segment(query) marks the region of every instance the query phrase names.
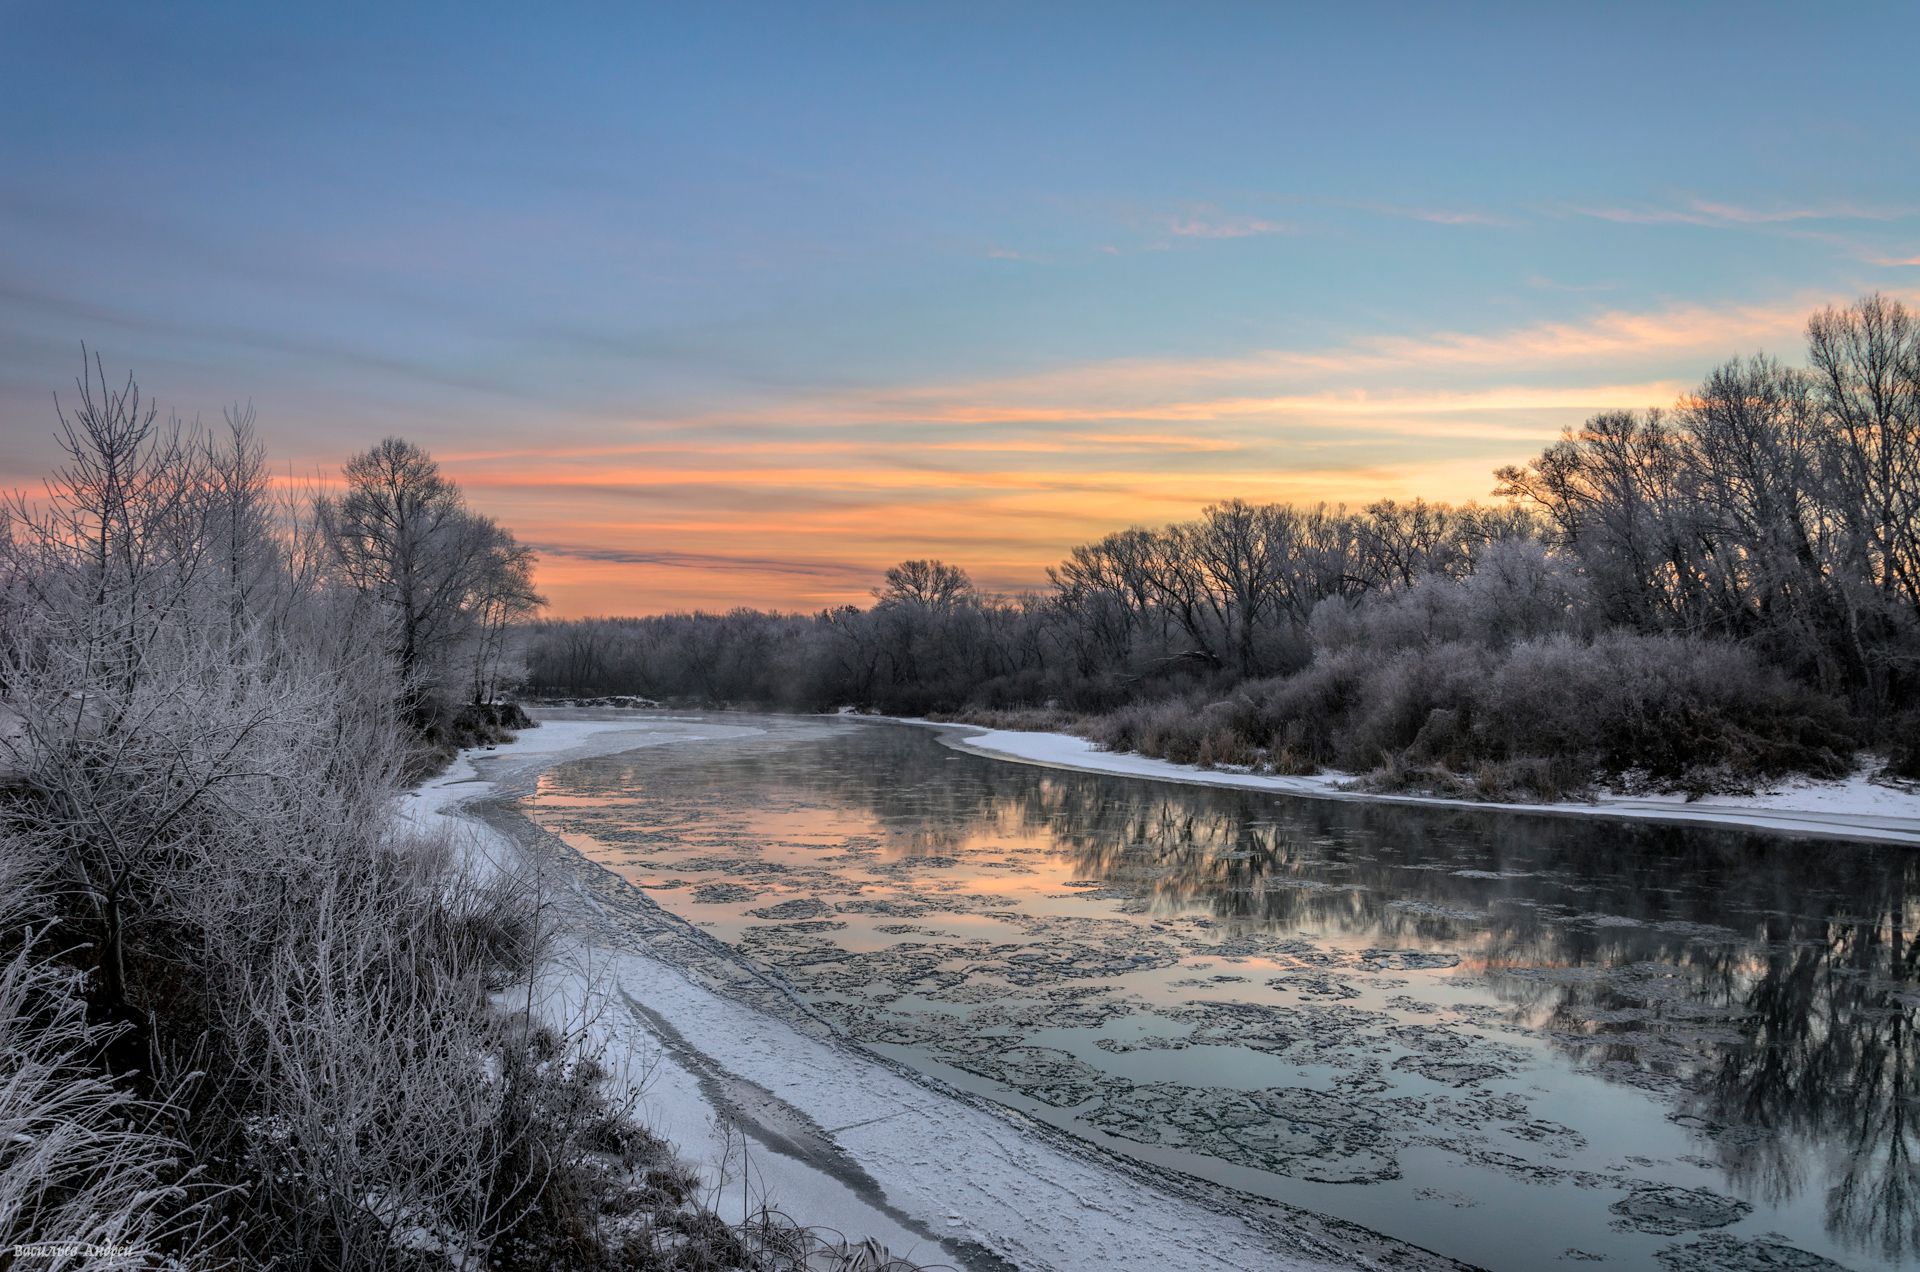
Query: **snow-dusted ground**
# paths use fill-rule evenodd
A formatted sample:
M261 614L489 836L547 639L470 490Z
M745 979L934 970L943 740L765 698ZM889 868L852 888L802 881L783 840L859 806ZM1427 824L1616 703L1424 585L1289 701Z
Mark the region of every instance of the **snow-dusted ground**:
M582 721L541 714L542 726L491 752L464 753L448 772L403 800L402 817L426 829L452 827L478 859L501 868L539 871L571 933L539 991L540 1010L559 1024L584 1024L616 1072L644 1082L643 1116L707 1178L722 1213L763 1198L805 1222L880 1240L895 1252L935 1266L1174 1272L1188 1270L1438 1267L1448 1262L1355 1230L1332 1237L1280 1230L1274 1219L1222 1213L1061 1143L1016 1118L932 1088L860 1051L817 1037L705 987L653 952L645 936L615 920L604 897L530 844L462 810L472 800L527 791L539 772L562 760L658 745L687 746L760 732L750 726L631 712Z
M1795 781L1754 796L1718 796L1689 801L1681 796L1631 796L1604 794L1592 802L1510 804L1344 790L1352 775L1281 776L1199 768L1133 754L1101 751L1088 739L1057 733L975 729L969 726L930 725L951 731L950 742L963 749L1000 758L1053 767L1209 785L1252 788L1290 795L1548 813L1717 824L1803 834L1920 845L1920 794L1876 784L1863 773L1841 781Z

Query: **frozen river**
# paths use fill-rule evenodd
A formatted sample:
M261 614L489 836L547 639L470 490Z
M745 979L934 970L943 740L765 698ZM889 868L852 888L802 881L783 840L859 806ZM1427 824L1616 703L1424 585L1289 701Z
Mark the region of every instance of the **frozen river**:
M1127 1157L1218 1184L1220 1205L1249 1193L1346 1219L1453 1257L1503 1270L1569 1266L1748 1268L1901 1267L1920 1265L1920 1169L1913 1163L1918 943L1908 906L1913 850L1690 828L1324 801L1036 768L955 751L929 729L788 718L752 737L564 762L522 804L535 821L791 987L800 1001L869 1049Z

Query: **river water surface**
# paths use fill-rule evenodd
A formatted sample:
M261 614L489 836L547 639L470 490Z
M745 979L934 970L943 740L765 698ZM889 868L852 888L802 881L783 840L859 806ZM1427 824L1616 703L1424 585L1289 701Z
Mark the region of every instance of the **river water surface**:
M537 822L792 987L800 999L864 1046L1117 1153L1234 1189L1333 1215L1492 1269L1920 1267L1920 1167L1915 1160L1920 955L1911 850L1680 827L1317 800L1045 769L962 753L921 727L728 716L726 722L765 724L763 735L570 762L549 772L523 807Z

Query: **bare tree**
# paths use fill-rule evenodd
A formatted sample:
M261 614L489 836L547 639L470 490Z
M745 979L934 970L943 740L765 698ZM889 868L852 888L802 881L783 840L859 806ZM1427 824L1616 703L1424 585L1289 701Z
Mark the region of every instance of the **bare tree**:
M469 651L467 687L477 700L492 695L507 628L543 604L530 582L532 553L489 519L470 512L460 492L425 451L401 439L389 438L346 464L347 492L317 504L320 523L343 579L373 604L391 627L391 649L407 688L409 708L418 712L433 680L445 672L444 662L464 645Z
M875 599L883 604L912 605L935 611L947 610L967 600L974 593L972 582L964 570L937 560L916 559L902 562L886 570L884 586L874 590Z
M346 464L347 493L320 503L321 519L345 579L389 614L394 633L393 651L404 679L413 683L434 640L452 623L470 588L480 550L469 530L464 499L425 451L399 438L389 438Z

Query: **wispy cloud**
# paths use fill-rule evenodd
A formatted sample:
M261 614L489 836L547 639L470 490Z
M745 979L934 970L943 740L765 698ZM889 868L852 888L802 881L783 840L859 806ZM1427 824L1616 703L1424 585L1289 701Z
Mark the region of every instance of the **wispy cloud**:
M1901 249L1890 249L1882 244L1869 241L1856 234L1809 229L1791 229L1783 232L1799 238L1825 243L1855 260L1878 268L1900 268L1920 265L1920 255Z
M1604 292L1617 289L1618 284L1613 282L1575 283L1566 282L1536 273L1529 275L1525 281L1528 287L1542 290L1575 294Z
M1747 224L1770 224L1814 220L1897 221L1920 215L1920 208L1912 206L1872 206L1846 202L1809 206L1758 209L1722 202L1695 200L1689 205L1698 213L1732 223Z
M1145 227L1176 239L1227 240L1273 235L1295 235L1308 232L1311 226L1296 220L1281 220L1265 214L1228 212L1212 202L1195 202L1173 215L1144 219ZM1507 217L1476 209L1378 201L1318 198L1284 194L1259 195L1257 202L1362 211L1374 215L1419 221L1436 225L1470 227L1506 227L1517 223ZM1163 250L1169 245L1167 239L1154 239L1128 249L1111 242L1096 245L1098 253L1122 256L1130 251ZM1139 228L1143 219L1129 214L1129 223Z
M529 545L540 555L622 565L649 565L677 569L708 570L742 570L755 572L830 578L843 583L859 584L870 578L870 574L844 562L789 558L738 556L712 552L631 550L612 547L554 542L538 542Z
M973 438L927 442L915 442L910 445L936 453L1012 454L1075 454L1097 449L1110 453L1144 453L1162 451L1197 453L1214 453L1241 450L1244 444L1230 439L1189 434L1155 434L1095 431L1085 432L1050 433L1046 436L985 439Z
M1812 221L1859 221L1886 222L1910 219L1920 215L1920 206L1877 206L1842 201L1816 204L1755 207L1721 201L1693 198L1677 206L1661 205L1605 206L1569 205L1562 210L1574 215L1618 223L1651 225L1678 224L1712 227L1769 226Z
M1456 392L1333 392L1314 394L1246 395L1127 404L1050 405L1035 402L922 404L917 407L845 407L876 422L964 424L1070 424L1126 421L1200 423L1250 417L1268 418L1334 416L1357 419L1414 415L1454 415L1521 411L1592 410L1667 404L1686 386L1681 381L1661 380L1629 384L1538 387L1526 386L1496 387ZM1044 449L1038 446L979 443L952 449L1007 450ZM1222 443L1186 447L1190 449L1231 449ZM1098 445L1098 434L1079 436L1078 441Z
M1776 302L1726 305L1676 304L1649 311L1606 309L1578 319L1539 322L1480 332L1442 330L1413 335L1370 335L1322 348L1257 350L1239 355L1173 359L1114 359L1064 366L1031 375L874 391L864 407L876 418L917 418L916 412L936 406L979 411L1062 409L1081 413L1075 418L1106 418L1217 397L1219 386L1246 385L1245 398L1271 398L1274 389L1352 384L1359 375L1379 379L1498 372L1503 382L1518 383L1595 364L1615 367L1719 358L1766 345L1780 350L1798 344L1807 313L1848 296L1809 292ZM841 400L832 410L855 405Z
M1168 223L1168 231L1177 237L1209 239L1235 239L1265 235L1294 233L1298 230L1291 224L1253 216L1222 216L1202 214L1172 218Z
M1349 205L1384 216L1416 220L1433 224L1455 226L1510 227L1517 224L1512 218L1478 210L1400 204L1381 202L1358 202Z
M15 307L42 323L50 316L80 325L82 331L125 333L159 339L174 339L289 356L312 362L447 389L526 402L543 402L543 396L482 369L440 366L424 357L410 359L350 345L346 340L281 333L262 326L245 326L121 305L117 301L89 302L17 285L0 276L0 308Z

